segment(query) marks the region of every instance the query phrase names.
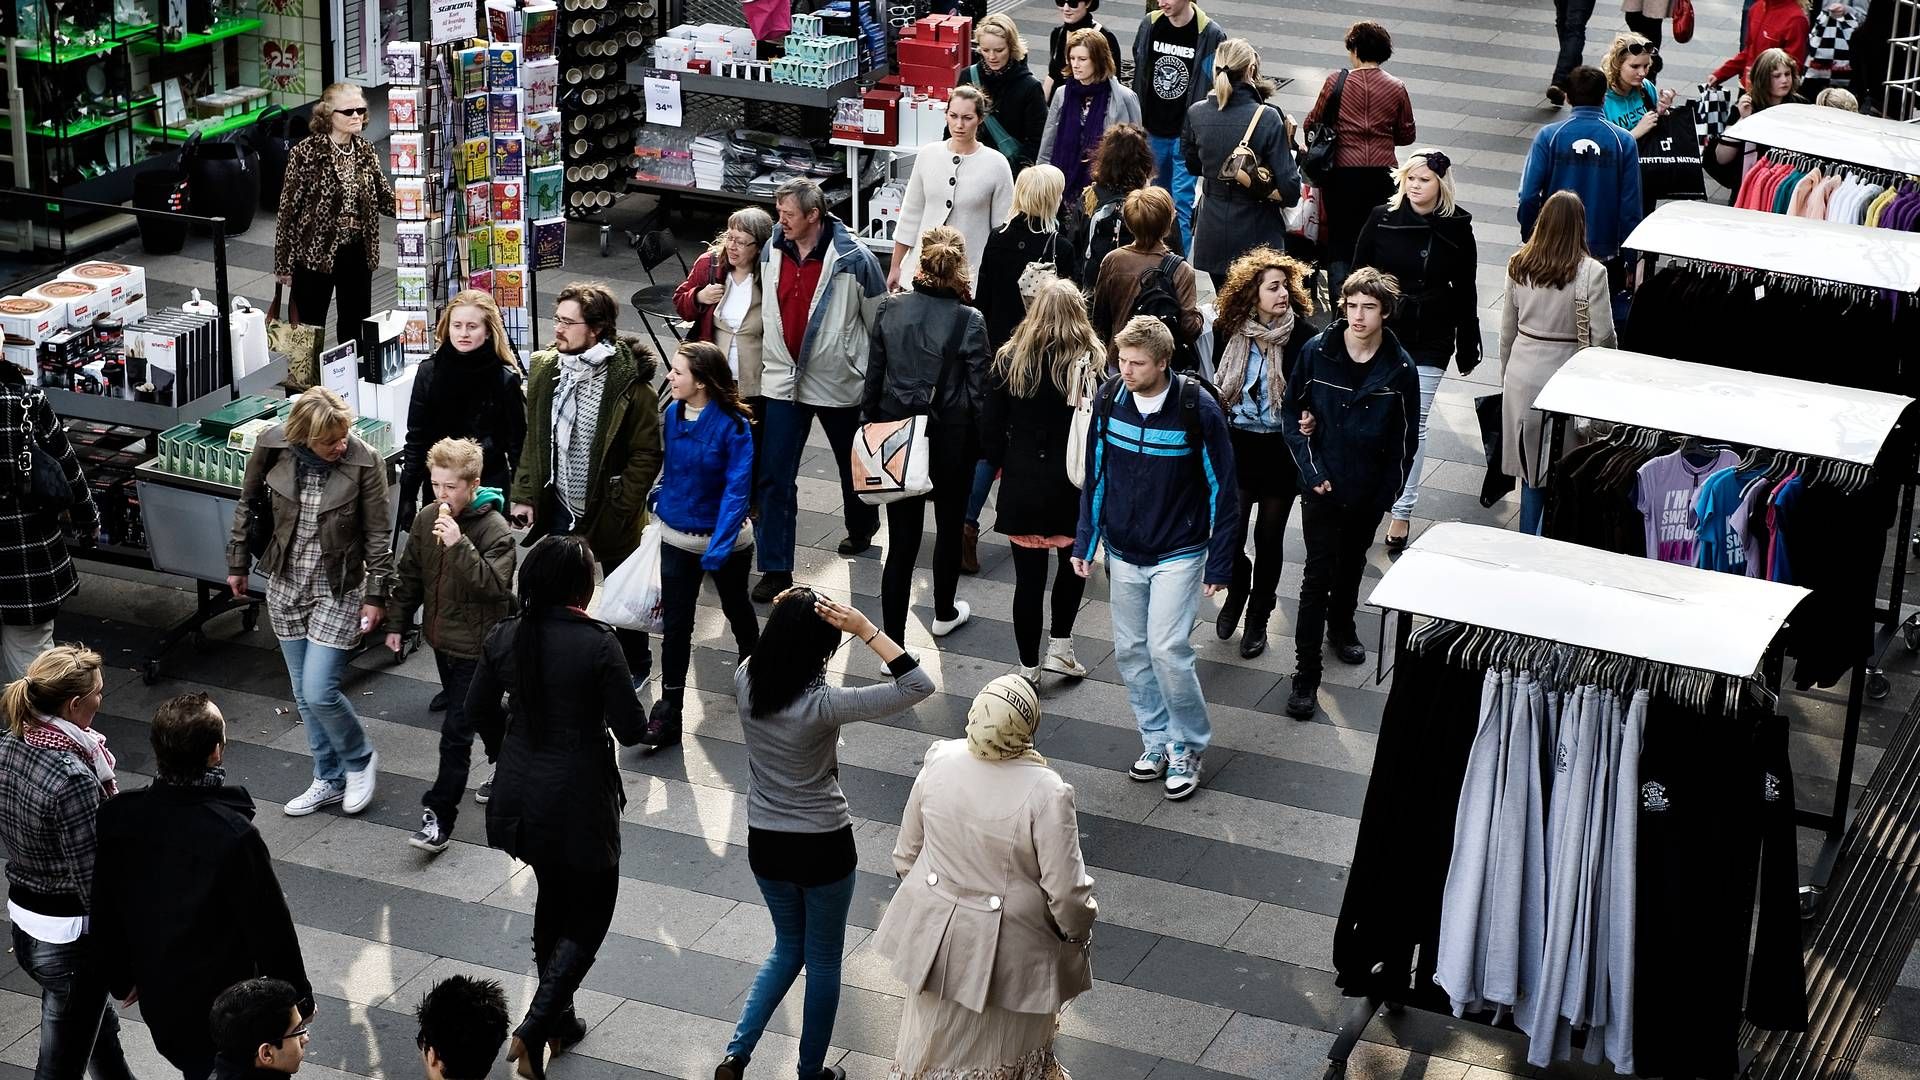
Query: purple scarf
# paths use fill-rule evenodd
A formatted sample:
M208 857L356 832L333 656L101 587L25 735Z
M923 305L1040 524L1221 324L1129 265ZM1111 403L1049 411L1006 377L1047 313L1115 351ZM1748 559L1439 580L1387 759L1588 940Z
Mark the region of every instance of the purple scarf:
M1090 180L1090 155L1104 128L1111 95L1112 80L1103 80L1091 87L1069 78L1063 88L1064 97L1052 152L1052 163L1064 172L1066 182L1064 198L1070 205Z

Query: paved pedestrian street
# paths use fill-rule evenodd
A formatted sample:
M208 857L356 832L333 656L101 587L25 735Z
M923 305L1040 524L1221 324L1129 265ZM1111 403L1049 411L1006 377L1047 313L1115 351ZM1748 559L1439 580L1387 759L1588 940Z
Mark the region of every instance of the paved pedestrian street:
M1330 947L1386 694L1373 677L1378 614L1362 610L1367 667L1329 666L1320 715L1304 724L1283 717L1303 545L1294 524L1268 653L1249 663L1213 635L1209 600L1193 633L1215 732L1200 793L1178 805L1124 775L1140 744L1114 664L1105 574L1095 573L1076 627L1078 652L1093 674L1078 684L1047 676L1038 747L1077 791L1082 841L1101 909L1094 937L1094 988L1064 1011L1059 1053L1078 1080L1291 1080L1318 1076L1345 1005L1330 973ZM406 845L436 764L439 716L426 708L438 684L430 655L358 657L346 688L382 757L379 796L364 814L285 818L280 805L306 788L311 766L274 638L229 614L168 656L160 683L145 687L136 671L160 631L193 609L189 582L86 563L82 590L61 613L57 636L98 647L110 664L99 727L109 735L125 786L152 774L145 721L172 694L206 689L229 718L228 780L252 791L320 1000L303 1079L419 1076L411 1009L435 979L463 972L502 979L516 1019L532 994L532 872L483 844L483 808L466 802L450 849L436 859ZM747 764L731 690L732 640L710 590L699 607L684 746L651 756L619 753L627 794L618 911L578 1003L589 1037L551 1067L557 1080L711 1076L772 932L745 857ZM1436 403L1415 534L1438 519L1511 526L1517 503L1478 504L1482 463L1471 400L1498 387L1497 336L1502 265L1518 243L1513 194L1530 133L1552 115L1540 99L1554 56L1551 4L1441 0L1325 3L1214 0L1208 14L1259 48L1266 75L1292 80L1278 100L1297 120L1343 53L1340 38L1353 18L1379 18L1395 35L1391 71L1409 84L1422 145L1447 150L1480 244L1482 325L1489 360L1469 379L1449 376ZM903 992L869 942L894 886L889 856L907 794L930 740L959 736L970 695L1015 664L1008 545L983 524L980 574L960 583L974 619L937 645L927 633L931 577L922 565L908 638L941 691L909 714L844 730L839 771L855 817L861 863L830 1058L857 1080L886 1076ZM1412 1011L1373 1021L1348 1073L1358 1080L1487 1080L1532 1075L1517 1036ZM798 579L853 602L877 620L882 535L866 555L840 557L836 470L817 431L802 468ZM1790 698L1798 797L1820 808L1832 798L1846 686ZM1920 1076L1920 958L1909 964L1855 1075L1867 1080ZM36 1056L37 987L10 962L0 973L0 1080L29 1074ZM1683 89L1732 50L1739 9L1732 0L1700 0L1696 42L1664 51L1669 81ZM1852 782L1864 785L1920 683L1912 659L1895 647L1888 700L1869 704ZM603 279L622 297L648 281L630 254L597 255L591 226L576 226L566 269L540 277L544 297L566 279ZM207 241L195 238L182 256L125 256L146 265L154 304L175 304L211 280ZM271 220L227 243L236 294L271 294ZM792 1076L801 992L795 987L754 1059L754 1077ZM1042 63L1055 6L1030 0L1012 9ZM139 1077L168 1077L134 1009L125 1037ZM862 684L883 675L870 653L855 646L833 658L831 678ZM1109 0L1099 15L1128 43L1137 0ZM1589 32L1591 62L1619 24L1617 9L1602 3ZM1362 599L1387 564L1376 545ZM1546 1076L1599 1077L1593 1069L1557 1065ZM1812 864L1818 838L1801 831L1802 864ZM390 295L392 270L375 277L375 297Z

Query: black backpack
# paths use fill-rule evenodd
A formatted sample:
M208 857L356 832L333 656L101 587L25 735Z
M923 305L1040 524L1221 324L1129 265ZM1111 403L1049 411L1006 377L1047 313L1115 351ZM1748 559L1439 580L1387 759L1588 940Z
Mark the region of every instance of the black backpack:
M1139 274L1137 293L1129 312L1129 318L1143 315L1153 317L1167 327L1176 345L1170 367L1183 374L1198 372L1199 364L1194 342L1183 332L1181 324L1182 309L1175 290L1174 274L1183 261L1178 254L1169 253L1155 266Z
M1087 236L1083 251L1080 283L1083 289L1091 292L1097 283L1101 262L1110 251L1133 243L1133 237L1124 223L1121 212L1123 199L1115 199L1096 207L1086 223Z
M1198 415L1198 400L1201 393L1207 393L1220 408L1223 419L1227 415L1223 397L1218 388L1196 372L1179 372L1173 376L1179 383L1179 406L1182 424L1193 452L1192 456L1197 482L1203 489L1207 483L1206 467L1202 458L1206 445L1204 431ZM1109 377L1102 386L1095 404L1092 438L1096 440L1104 438L1113 403L1125 384L1118 375Z

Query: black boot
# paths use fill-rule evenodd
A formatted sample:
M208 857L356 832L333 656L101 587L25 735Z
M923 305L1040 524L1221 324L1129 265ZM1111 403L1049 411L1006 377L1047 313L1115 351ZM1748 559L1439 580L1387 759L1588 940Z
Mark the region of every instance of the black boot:
M1238 626L1243 612L1247 605L1252 573L1252 562L1246 555L1240 554L1235 557L1228 593L1215 623L1216 636L1221 640L1229 640Z
M1239 649L1239 655L1244 659L1252 659L1262 654L1268 646L1268 625L1274 605L1273 600L1269 599L1261 603L1250 604L1247 610L1245 629Z
M743 1080L750 1059L748 1055L740 1054L728 1054L715 1069L714 1080Z
M1292 677L1290 694L1285 706L1285 713L1296 720L1311 720L1317 708L1317 692L1320 676L1318 671L1310 673L1298 672Z
M663 688L662 697L653 706L641 744L648 748L646 752L651 753L680 743L682 738L682 710L680 702L676 700L673 691Z
M769 571L764 573L751 594L752 600L757 603L771 603L779 593L791 587L793 583L791 572L785 571Z
M573 1006L569 1006L556 1022L548 1039L549 1050L552 1056L563 1054L584 1039L588 1030L587 1025L577 1014Z
M508 1060L516 1063L516 1071L523 1080L544 1080L549 1041L567 1033L564 1022L574 994L594 959L570 939L561 938L554 943L540 973L540 982L525 1017L513 1033L508 1050Z

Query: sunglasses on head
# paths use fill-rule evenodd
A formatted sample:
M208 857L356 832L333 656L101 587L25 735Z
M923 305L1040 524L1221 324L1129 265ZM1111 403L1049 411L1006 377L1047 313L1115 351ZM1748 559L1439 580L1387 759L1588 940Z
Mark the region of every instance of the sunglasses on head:
M1658 47L1638 42L1630 42L1626 47L1627 53L1632 56L1649 55L1658 55Z
M365 106L351 108L337 108L333 110L336 114L348 116L365 116L370 110Z

